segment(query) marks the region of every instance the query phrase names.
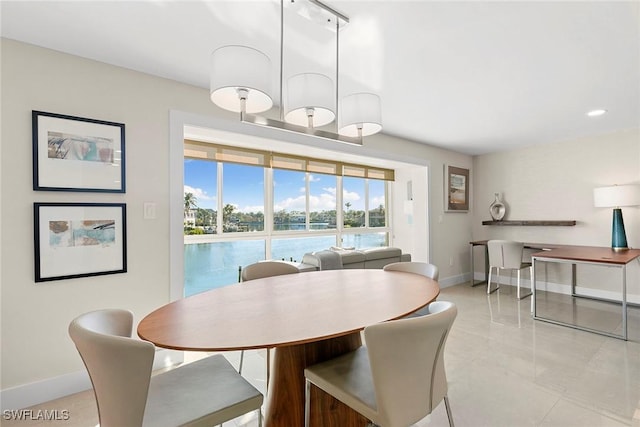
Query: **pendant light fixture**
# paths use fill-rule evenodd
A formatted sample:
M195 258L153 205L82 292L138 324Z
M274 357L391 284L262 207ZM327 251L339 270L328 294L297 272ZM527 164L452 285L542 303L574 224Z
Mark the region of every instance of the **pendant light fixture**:
M340 29L349 22L349 18L317 0L290 0L298 9L298 13L318 25L329 25L336 31L336 64L335 87L329 77L318 73L303 73L294 75L287 80L287 103L283 102L284 14L284 0L280 0L281 19L280 24L280 121L255 115L270 109L274 105L271 96L271 60L261 52L250 47L234 45L224 46L214 50L211 56L210 100L223 109L240 113L240 119L245 122L357 145L362 145L363 137L376 133L382 130L380 99L377 95L369 93L357 93L347 96L338 104L338 93ZM317 128L335 122L335 132Z
M380 99L377 95L369 93L357 93L344 97L341 101L341 125L338 133L351 137L356 137L360 138L380 132L382 128L381 121L381 112Z
M287 86L287 97L286 110L284 118L286 122L311 128L328 124L334 121L335 117L335 110L333 93L334 93L332 81L325 75L314 73L303 73L292 76L288 81Z
M260 51L246 46L230 45L216 49L211 56L210 91L210 100L220 107L230 111L243 113L259 113L270 109L273 104L270 94L271 76L271 63L268 57Z

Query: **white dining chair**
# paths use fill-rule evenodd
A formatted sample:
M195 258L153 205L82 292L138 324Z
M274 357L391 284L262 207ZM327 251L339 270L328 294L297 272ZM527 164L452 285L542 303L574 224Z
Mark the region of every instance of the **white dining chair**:
M248 265L241 269L241 274L240 274L242 282L263 278L284 275L300 273L299 272L298 268L292 264L280 261L272 261L268 260L258 262ZM266 347L266 385L267 389L270 377L270 349ZM241 350L238 372L242 374L244 359L244 350Z
M106 309L89 312L74 319L69 326L69 333L89 373L97 404L100 427L137 427L214 426L256 410L260 426L262 422L260 409L263 402L263 395L242 377L222 355L211 356L152 376L152 369L156 346L149 342L131 338L133 316L130 311L117 309Z
M419 274L437 281L439 277L439 270L437 266L433 264L422 262L409 261L407 262L399 262L388 264L382 268L386 271L399 271ZM415 317L424 315L428 313L428 308L426 307L420 309L415 312L408 315L405 317Z
M520 275L520 271L525 268L529 269L531 279L533 275L532 262L523 262L524 243L520 242L504 240L491 240L487 241L489 261L489 271L487 283L487 295L499 289L500 281L500 270L508 270L510 274L510 284L514 269L517 273L517 300L533 295L530 293L521 296L520 286L521 284ZM491 291L492 277L492 272L495 267L496 271L496 288Z
M444 401L450 427L454 425L447 394L448 387L444 364L444 350L447 337L457 314L457 308L452 302L439 301L429 304L429 315L380 323L365 327L364 332L366 345L336 358L305 368L306 388L305 413L305 427L309 426L312 408L310 402L311 386L314 385L364 416L377 426L386 427L410 426L430 414L437 405Z
M243 267L241 273L241 281L247 281L262 278L282 275L299 273L298 269L295 265L281 261L273 261L269 260L267 261L260 261Z

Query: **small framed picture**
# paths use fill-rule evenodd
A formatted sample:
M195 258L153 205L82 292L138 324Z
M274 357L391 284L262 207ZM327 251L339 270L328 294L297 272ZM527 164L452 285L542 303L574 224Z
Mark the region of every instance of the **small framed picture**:
M33 189L37 191L64 191L125 193L125 128L124 124L37 111L32 111L33 165Z
M445 165L444 168L444 191L445 201L444 199L445 212L467 212L469 209L469 169L460 168L455 166Z
M126 204L110 203L34 203L35 282L40 282L111 274L127 272L126 217Z

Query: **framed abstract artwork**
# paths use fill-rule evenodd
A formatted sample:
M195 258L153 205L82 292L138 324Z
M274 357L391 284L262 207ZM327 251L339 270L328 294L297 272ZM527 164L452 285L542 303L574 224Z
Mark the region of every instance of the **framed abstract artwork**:
M125 273L127 269L126 220L126 205L118 203L34 203L35 282L40 282L121 273Z
M467 212L469 209L469 169L460 168L455 166L445 165L444 168L444 185L445 183L444 194L445 198L444 202L445 212Z
M125 124L37 111L32 111L33 167L33 189L39 191L65 191L125 193Z

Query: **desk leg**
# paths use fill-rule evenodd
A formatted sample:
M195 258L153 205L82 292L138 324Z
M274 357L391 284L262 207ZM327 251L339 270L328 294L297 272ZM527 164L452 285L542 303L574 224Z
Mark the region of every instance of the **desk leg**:
M305 390L304 369L308 366L321 362L356 349L362 345L359 332L350 335L304 344L275 348L273 356L273 365L268 392L264 423L265 427L291 427L304 425ZM366 419L350 408L315 387L312 386L310 423L311 427L364 427L367 423Z
M472 288L475 284L475 274L474 255L474 245L470 243L470 259L471 273L470 284Z
M627 341L628 339L628 334L627 315L628 317L627 308L627 297L626 274L626 265L623 265L622 268L622 335L624 340Z
M470 243L470 252L471 274L470 285L472 287L487 283L488 277L489 268L488 255L488 245L477 245L484 247L484 262L485 266L484 271L484 280L476 282L474 276L475 271L474 260L474 248L476 245Z
M531 305L531 312L534 319L536 318L536 262L536 258L532 256L531 289L532 296Z

